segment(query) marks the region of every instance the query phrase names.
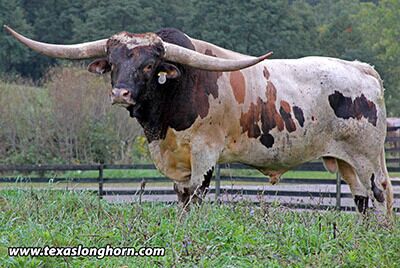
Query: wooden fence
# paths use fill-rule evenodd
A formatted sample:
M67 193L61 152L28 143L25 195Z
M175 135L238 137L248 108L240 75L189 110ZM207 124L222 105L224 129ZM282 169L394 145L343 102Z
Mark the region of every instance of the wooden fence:
M94 165L0 165L0 174L8 174L8 176L0 176L0 186L5 183L21 181L35 183L62 182L75 183L88 183L97 185L96 189L90 188L90 191L96 192L100 198L122 196L139 196L141 201L143 196L170 196L170 200L174 200L175 193L172 189L172 183L169 188L163 187L148 187L153 183L167 182L171 183L170 179L163 177L117 178L107 178L104 174L104 170L154 170L155 166L151 164L121 165L96 164ZM285 198L310 199L327 199L331 202L316 205L309 202L282 202L283 205L299 208L319 208L324 209L333 207L337 209L348 210L354 210L351 193L343 190L344 183L337 174L336 179L310 178L283 178L279 183L285 187L273 186L265 186L267 178L263 177L234 176L220 175L228 172L225 169L229 169L228 173L240 169L250 168L240 164L217 165L214 176L214 186L210 188L209 194L217 201L223 200L224 196L249 197L252 202L261 202L263 197L268 196L270 202L281 197ZM386 158L389 172L400 173L400 137L392 135L387 137L386 150ZM98 176L89 178L47 177L44 174L51 172L65 172L67 171L97 171ZM321 162L310 162L297 167L293 171L302 171L315 172L326 171ZM400 212L400 180L396 179L392 181L395 188L395 210ZM115 185L126 183L138 183L136 188L129 187L112 189L106 186L111 183ZM400 127L391 127L387 131L399 131ZM342 201L351 199L351 203L342 203ZM14 177L15 172L24 176ZM325 186L328 190L321 190L321 186ZM32 173L37 173L37 176L28 176ZM228 181L232 186L224 186ZM144 181L147 186L141 187ZM297 186L303 189L292 189ZM257 187L263 183L265 187Z
M7 183L20 181L34 183L47 183L50 181L54 183L70 182L75 183L90 183L98 185L96 190L90 190L97 193L100 198L112 196L127 196L131 195L138 196L175 196L175 193L170 186L168 190L164 187L158 188L150 187L130 189L105 189L108 183L116 184L123 183L137 183L138 186L144 182L148 185L157 182L171 182L169 178L160 177L118 178L108 178L104 176L104 170L151 170L155 169L154 165L149 164L133 165L103 165L98 165L17 165L0 166L0 173L15 172L26 174L34 172L40 174L45 174L46 172L85 171L97 171L99 176L90 178L82 178L50 177L40 176L30 177L24 175L25 178L9 176L0 177L0 183ZM248 167L238 164L217 166L214 178L215 186L210 188L209 192L216 200L220 200L225 195L237 196L244 197L248 196L257 197L265 196L276 197L309 198L316 198L335 199L335 204L326 205L322 204L318 205L318 208L325 209L329 207L333 207L344 210L354 210L354 207L349 205L341 205L342 198L352 198L351 193L347 192L342 192L342 186L344 183L338 175L336 179L296 178L285 178L281 180L280 185L306 185L310 187L306 190L295 190L291 189L287 190L283 189L275 190L275 186L265 187L269 189L261 189L249 188L247 185L239 184L245 182L254 185L260 185L268 180L264 177L230 176L221 176L221 170L228 169L233 172L239 169L248 169ZM313 172L325 170L321 162L310 162L296 168L295 171L306 171ZM313 208L317 206L308 203L294 204L289 202L282 205L300 208ZM319 191L312 188L320 185L325 186L335 186L335 191ZM221 182L240 183L235 187L227 187L221 186ZM400 166L396 167L389 167L389 172L400 172ZM400 180L393 180L393 186L400 186ZM400 193L395 192L395 199L400 200ZM396 206L396 210L400 212L400 206Z

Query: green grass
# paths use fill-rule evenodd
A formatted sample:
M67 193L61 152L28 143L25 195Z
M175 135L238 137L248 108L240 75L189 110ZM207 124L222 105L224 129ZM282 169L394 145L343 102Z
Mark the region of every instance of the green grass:
M318 267L400 267L400 224L398 216L392 228L381 226L372 217L362 223L355 214L332 211L319 212L315 211L296 212L281 207L243 203L227 205L205 204L200 207L193 207L189 213L183 215L179 206L153 203L140 204L110 204L104 201L99 201L95 196L85 192L81 193L54 191L48 190L41 191L28 191L16 190L0 191L0 267L160 267L194 267ZM88 247L95 246L126 246L138 248L145 246L166 247L166 257L106 257L102 259L91 257L32 257L9 258L6 249L11 246L76 246L80 244Z

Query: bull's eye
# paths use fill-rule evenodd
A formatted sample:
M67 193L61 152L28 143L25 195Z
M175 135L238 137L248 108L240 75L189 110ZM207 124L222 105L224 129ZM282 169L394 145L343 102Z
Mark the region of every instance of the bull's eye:
M146 65L143 69L144 72L147 73L151 72L153 68L153 64L150 64Z

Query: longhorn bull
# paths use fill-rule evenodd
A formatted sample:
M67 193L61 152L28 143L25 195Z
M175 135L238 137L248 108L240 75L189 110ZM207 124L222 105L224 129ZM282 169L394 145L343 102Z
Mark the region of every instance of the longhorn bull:
M152 158L160 171L175 181L175 189L181 202L186 203L194 197L201 197L209 184L213 169L217 163L239 162L253 167L270 177L271 183L276 183L283 173L300 164L321 157L327 169L332 172L338 172L349 185L359 212L365 212L370 197L373 201L375 208L391 214L393 201L392 187L385 164L384 142L386 133L386 115L382 81L378 73L368 64L324 57L308 57L297 59L263 61L270 53L257 58L233 52L203 41L194 39L175 29L163 29L156 33L134 34L123 32L103 40L74 45L55 45L38 42L27 38L6 27L9 32L21 42L34 50L51 57L73 59L98 58L87 67L90 72L102 74L111 71L112 88L110 94L112 101L126 107L132 117L136 117L147 137Z

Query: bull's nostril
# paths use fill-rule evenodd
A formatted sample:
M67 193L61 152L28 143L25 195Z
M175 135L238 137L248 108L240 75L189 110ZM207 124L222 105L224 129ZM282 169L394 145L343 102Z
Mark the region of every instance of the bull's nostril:
M122 96L126 97L129 96L129 91L124 91L122 94Z

